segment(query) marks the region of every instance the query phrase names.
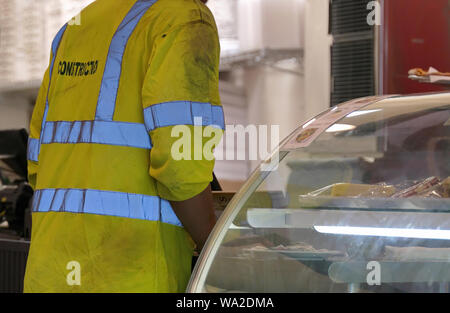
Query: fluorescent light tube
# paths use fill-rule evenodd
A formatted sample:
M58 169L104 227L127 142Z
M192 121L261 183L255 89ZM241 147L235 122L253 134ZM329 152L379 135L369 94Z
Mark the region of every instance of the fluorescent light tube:
M372 236L389 237L415 238L430 239L443 239L450 240L450 230L430 229L423 229L401 228L387 228L365 227L341 226L314 226L314 229L320 233L346 235Z

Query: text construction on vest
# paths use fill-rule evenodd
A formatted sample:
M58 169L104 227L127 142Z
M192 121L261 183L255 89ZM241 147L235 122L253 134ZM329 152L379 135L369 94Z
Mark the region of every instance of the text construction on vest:
M82 62L74 61L75 62L69 61L63 61L59 62L58 69L58 75L77 77L75 76L86 76L93 75L97 72L99 61L95 60L95 61Z

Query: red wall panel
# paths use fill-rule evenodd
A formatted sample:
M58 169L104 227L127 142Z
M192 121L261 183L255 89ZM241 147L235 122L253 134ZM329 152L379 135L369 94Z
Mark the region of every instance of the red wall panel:
M445 90L444 87L421 83L408 79L408 69L419 67L428 70L430 65L444 72L450 72L450 0L384 0L383 7L384 12L381 38L382 42L382 81L384 94L401 93L410 93Z

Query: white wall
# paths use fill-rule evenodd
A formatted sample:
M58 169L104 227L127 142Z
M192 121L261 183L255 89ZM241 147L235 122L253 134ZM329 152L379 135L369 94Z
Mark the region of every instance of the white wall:
M304 77L280 71L264 65L263 67L251 68L246 71L246 87L248 103L248 122L251 124L267 124L280 125L280 136L282 139L300 125L298 124L305 120L304 112L305 108L304 101Z
M247 125L247 108L245 95L245 91L236 85L221 81L219 85L221 101L224 109L225 119L226 124L239 125ZM233 154L237 154L237 146L231 147L227 146L225 136L220 144L216 149L216 154L215 173L219 180L233 182L242 182L246 180L250 173L250 163L244 160L226 160L224 156L226 156L228 150L233 151ZM220 153L221 159L217 157Z
M239 16L240 28L239 33L240 45L246 49L263 48L291 48L295 47L304 49L303 71L294 65L288 70L301 71L305 73L303 77L265 66L246 69L244 82L248 101L249 123L264 124L280 124L280 138L285 137L303 122L328 108L330 104L331 57L330 50L332 39L328 33L329 15L329 0L279 0L275 1L257 0L239 0ZM270 29L274 31L264 31Z
M304 49L304 55L303 66L293 64L285 66L285 69L304 73L303 77L285 71L281 71L268 66L262 66L245 69L243 79L247 97L248 113L248 123L259 125L280 125L280 141L287 136L304 122L321 112L329 108L330 102L331 57L330 50L332 39L328 33L329 15L329 0L304 0L288 1L282 0L266 5L265 0L240 0L240 12L239 17L241 22L239 36L241 47L248 50L259 48L277 48L296 47ZM283 19L283 14L292 21L289 25L276 22ZM263 31L271 28L280 30L278 34ZM278 14L269 15L270 11L275 9L280 6ZM259 162L252 162L252 168L256 167ZM249 12L250 8L255 8L256 12ZM288 12L289 5L293 12ZM291 43L285 42L286 38ZM268 8L272 10L263 10ZM287 31L290 26L291 30Z
M221 46L221 51L222 55L224 55L237 52L239 50L238 31L238 25L236 17L237 13L237 4L238 0L209 0L207 3L215 18L218 29Z
M240 48L244 51L268 48L274 49L283 48L301 48L303 45L303 10L305 0L238 0L238 33L240 44Z
M258 125L266 125L270 128L271 125L279 125L279 139L282 140L306 120L305 112L304 91L304 77L274 69L270 67L265 66L246 70L245 75L248 109L248 123ZM257 166L260 162L252 162L252 169ZM299 70L292 66L291 70Z
M329 14L329 0L306 0L305 9L305 57L304 61L305 79L305 116L310 118L327 109L330 105L331 79L331 54L330 49L332 42L332 37L328 34Z

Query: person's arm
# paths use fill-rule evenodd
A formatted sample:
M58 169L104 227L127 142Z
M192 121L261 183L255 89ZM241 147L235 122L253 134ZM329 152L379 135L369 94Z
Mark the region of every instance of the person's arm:
M208 186L202 193L190 199L183 201L170 201L175 213L196 244L198 251L201 251L206 241L216 222L216 217L213 208L213 200L210 186Z
M153 145L150 155L149 175L155 179L158 196L170 202L175 213L200 250L203 246L215 222L210 184L213 179L214 158L210 152L219 144L224 128L224 119L219 94L219 61L220 49L216 26L208 21L213 19L205 11L196 18L179 24L170 22L171 27L153 36L152 53L142 91L143 104L145 123ZM188 138L187 144L180 149L179 144L183 138ZM162 20L159 25L166 25L167 21ZM200 118L201 124L194 122ZM211 157L205 155L205 150ZM172 12L170 16L176 16Z

